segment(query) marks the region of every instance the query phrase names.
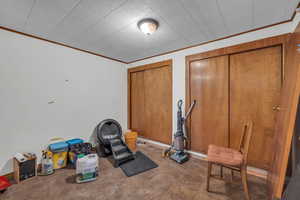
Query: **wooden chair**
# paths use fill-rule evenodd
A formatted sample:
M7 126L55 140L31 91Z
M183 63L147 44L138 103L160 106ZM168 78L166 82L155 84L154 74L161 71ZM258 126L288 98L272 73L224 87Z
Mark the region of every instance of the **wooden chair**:
M218 178L211 174L213 164L221 166L221 178L223 178L223 167L227 168L231 170L231 179L233 179L233 171L237 171L241 173L242 182L245 194L247 200L250 200L247 181L247 160L250 142L252 134L252 130L253 124L252 122L248 122L244 125L243 132L242 137L241 137L239 146L239 150L229 148L221 147L214 145L209 145L207 157L208 164L207 185L207 190L209 193L209 185L211 177Z

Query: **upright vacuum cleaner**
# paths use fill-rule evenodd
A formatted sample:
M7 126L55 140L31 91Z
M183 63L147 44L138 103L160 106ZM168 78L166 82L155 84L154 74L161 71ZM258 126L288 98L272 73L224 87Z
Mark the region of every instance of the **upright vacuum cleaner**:
M185 116L182 116L182 107L183 101L179 100L177 104L178 105L177 120L177 130L175 134L174 135L172 146L168 149L163 152L163 156L165 157L167 156L171 159L181 164L187 161L188 161L189 157L187 153L185 152L185 148L187 140L187 134L186 125L185 123L187 119L190 115L196 103L195 99L188 110L188 111Z

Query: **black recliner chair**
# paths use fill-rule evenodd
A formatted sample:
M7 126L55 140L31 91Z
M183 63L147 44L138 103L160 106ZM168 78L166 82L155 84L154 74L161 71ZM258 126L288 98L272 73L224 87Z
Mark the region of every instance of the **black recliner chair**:
M132 152L125 143L122 139L122 129L120 125L116 120L110 119L106 119L99 123L97 127L97 133L98 145L97 152L99 157L106 157L112 155L114 160L114 166L117 167L121 164L123 163L134 159L134 156Z

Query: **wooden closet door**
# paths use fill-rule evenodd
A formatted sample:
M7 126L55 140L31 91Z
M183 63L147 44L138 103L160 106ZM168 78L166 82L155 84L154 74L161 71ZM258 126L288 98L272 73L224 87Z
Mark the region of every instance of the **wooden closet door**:
M145 117L145 123L146 137L149 139L167 144L171 144L172 134L172 73L171 66L166 66L162 67L156 68L144 71L145 107L144 113Z
M191 140L191 150L198 152L207 153L208 145L213 144L221 146L228 147L228 124L228 83L229 83L228 76L228 56L220 56L197 61L190 62L190 89L191 101L196 100L196 104L191 116L191 126L190 130Z
M144 71L140 71L138 72L130 73L130 78L131 82L130 87L131 94L130 98L131 104L131 118L130 122L131 122L130 126L132 130L138 131L139 135L142 136L146 136L145 133L144 120L145 122L144 111L144 100L145 102L144 93Z
M251 166L268 169L273 150L272 144L274 133L276 111L272 108L279 105L279 98L281 86L282 56L282 51L280 46L276 46L242 53L234 54L230 56L230 147L237 148L241 137L243 123L250 118L253 121L254 125L252 140L250 145L248 161Z

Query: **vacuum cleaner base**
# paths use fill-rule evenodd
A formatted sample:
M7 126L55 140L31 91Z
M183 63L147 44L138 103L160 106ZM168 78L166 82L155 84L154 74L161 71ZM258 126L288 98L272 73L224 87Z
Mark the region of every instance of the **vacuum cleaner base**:
M176 151L175 153L170 156L170 160L171 159L177 162L178 163L182 164L183 163L189 160L189 158L188 154L182 151Z

